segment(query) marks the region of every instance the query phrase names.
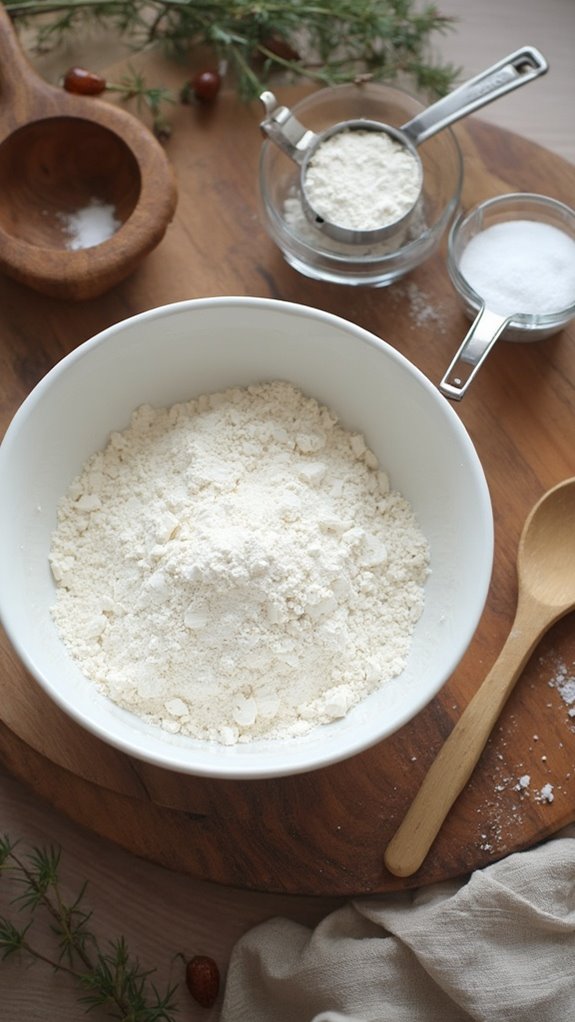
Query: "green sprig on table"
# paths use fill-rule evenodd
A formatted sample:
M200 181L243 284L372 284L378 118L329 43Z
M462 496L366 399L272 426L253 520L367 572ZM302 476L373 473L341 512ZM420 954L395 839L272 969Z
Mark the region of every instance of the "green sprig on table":
M85 31L87 21L108 27L127 39L136 53L159 43L175 56L187 56L195 45L207 46L228 68L240 95L247 100L256 98L265 86L271 72L280 70L298 78L307 78L323 85L344 84L366 74L373 79L390 81L406 75L418 90L435 97L448 91L458 72L452 65L429 58L429 42L434 33L444 33L453 27L453 19L442 15L434 4L422 4L416 0L6 0L5 7L15 22L34 28L36 49L43 51L56 47L73 34Z
M175 986L159 992L151 978L152 971L143 969L138 961L129 951L123 937L101 943L90 928L91 913L85 906L85 883L72 900L66 900L60 881L60 848L33 848L21 854L19 844L6 836L0 838L0 878L12 881L11 890L16 892L10 904L14 910L9 917L0 914L0 958L2 962L16 954L40 961L57 971L72 977L78 985L80 1002L86 1010L99 1007L119 1022L175 1022ZM53 951L46 951L46 934L50 935Z

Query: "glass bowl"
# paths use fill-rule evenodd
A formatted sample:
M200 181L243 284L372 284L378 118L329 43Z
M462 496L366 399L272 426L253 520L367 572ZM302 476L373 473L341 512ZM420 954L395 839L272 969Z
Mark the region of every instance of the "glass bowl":
M460 266L463 253L470 242L477 234L496 224L521 220L547 224L562 231L575 242L575 210L555 199L535 193L510 193L487 200L459 216L450 230L448 242L448 272L453 285L461 298L466 312L471 319L475 318L485 303L484 298L475 291L462 272ZM575 316L575 298L566 307L546 314L515 314L499 336L507 340L527 342L539 340L558 332Z
M569 323L575 315L575 268L563 280L564 292L557 296L563 306L547 312L535 313L516 313L510 308L505 308L499 290L500 280L505 283L504 270L500 271L496 286L489 279L483 296L472 286L462 269L462 258L472 239L489 228L505 223L528 221L560 230L572 243L575 254L575 210L555 199L532 193L510 193L487 200L459 216L451 228L448 241L448 270L452 283L473 323L442 379L439 388L444 395L455 400L461 399L494 345L499 338L516 342L534 342L555 334ZM509 289L505 301L520 287L525 288L525 264L514 262L512 256L501 251L500 261L508 271ZM541 273L551 274L555 280L561 264L559 252L548 252L541 262ZM563 300L568 294L571 300L566 305ZM569 289L570 281L573 285L573 293Z
M262 144L259 172L259 188L262 217L267 230L289 264L308 277L340 284L382 286L391 284L431 256L436 249L459 203L463 172L462 154L455 137L447 127L417 148L423 167L423 185L421 199L409 223L390 239L372 246L348 244L333 240L314 227L305 217L299 195L299 166L269 139ZM401 89L374 82L323 88L292 107L293 113L304 126L318 132L340 121L365 117L399 127L426 108L424 104Z

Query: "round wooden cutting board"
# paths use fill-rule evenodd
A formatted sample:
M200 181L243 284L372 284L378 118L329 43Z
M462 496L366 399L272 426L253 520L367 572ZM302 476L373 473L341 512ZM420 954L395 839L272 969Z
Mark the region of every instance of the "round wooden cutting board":
M0 645L0 757L7 768L73 819L140 855L178 870L237 887L306 894L345 895L392 890L457 876L540 840L575 818L575 725L567 682L575 673L575 617L571 614L552 629L531 659L490 740L471 783L456 804L421 870L406 881L386 873L382 854L439 747L495 659L512 624L516 597L515 559L519 534L530 508L546 489L575 473L575 330L575 325L536 345L499 343L457 410L469 431L484 466L493 501L496 532L495 566L486 610L467 654L438 697L413 721L389 739L349 761L301 776L261 781L214 781L174 774L127 757L83 731L50 702L20 664L4 635ZM447 277L444 250L392 288L351 289L308 280L287 266L259 223L257 193L260 111L223 92L212 107L177 106L173 113L173 134L165 147L178 175L179 201L176 217L162 243L132 277L100 299L72 305L39 295L0 277L0 400L2 432L25 395L58 359L98 331L130 315L165 303L206 295L243 294L269 296L319 307L358 323L391 343L437 383L469 327ZM455 128L465 159L464 207L505 191L536 191L572 202L575 171L568 163L517 136L470 117ZM146 69L147 80L179 87L178 72L149 57ZM280 98L291 104L302 92L286 89Z

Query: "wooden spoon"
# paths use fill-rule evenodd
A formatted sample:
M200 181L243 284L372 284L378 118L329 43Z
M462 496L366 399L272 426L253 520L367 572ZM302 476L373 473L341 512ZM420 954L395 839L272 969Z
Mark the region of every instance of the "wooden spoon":
M515 618L510 634L496 662L458 721L429 770L402 823L387 847L384 858L387 869L397 876L410 876L421 866L451 807L469 780L511 690L540 638L551 625L575 607L575 478L571 478L548 491L533 508L525 523L518 548L518 600Z
M95 297L124 279L161 240L176 208L177 194L173 170L158 140L138 119L127 112L94 97L76 96L47 83L36 73L22 51L5 8L0 3L0 271L46 294L73 300ZM95 199L113 207L121 226L109 239L92 247L71 251L62 224L62 217L85 208Z

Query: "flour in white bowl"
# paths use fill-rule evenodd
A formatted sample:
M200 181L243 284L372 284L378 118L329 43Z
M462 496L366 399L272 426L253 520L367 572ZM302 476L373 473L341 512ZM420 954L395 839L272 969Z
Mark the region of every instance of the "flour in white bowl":
M289 738L345 715L349 708L402 670L422 608L429 565L429 549L407 500L392 490L362 436L343 429L333 413L286 382L276 381L209 395L165 409L142 406L134 412L128 429L111 434L105 449L91 457L61 503L49 559L58 590L52 614L64 642L86 676L115 702L168 731L231 744L262 738Z

